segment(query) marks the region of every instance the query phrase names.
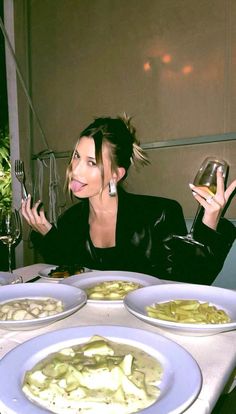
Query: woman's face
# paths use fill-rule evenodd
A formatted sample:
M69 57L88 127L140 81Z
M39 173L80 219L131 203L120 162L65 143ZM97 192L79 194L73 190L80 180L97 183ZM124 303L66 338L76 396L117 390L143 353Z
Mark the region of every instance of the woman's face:
M83 198L93 197L101 194L102 184L102 178L100 169L96 163L95 152L95 148L94 139L87 137L81 137L75 149L71 164L71 180L69 185L70 189L76 197ZM102 149L102 153L104 172L104 191L108 190L108 185L111 178L112 178L111 163L108 146L105 144Z

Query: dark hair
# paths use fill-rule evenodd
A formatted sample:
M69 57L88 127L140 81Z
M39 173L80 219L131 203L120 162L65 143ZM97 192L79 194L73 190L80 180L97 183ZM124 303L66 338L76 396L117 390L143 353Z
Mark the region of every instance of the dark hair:
M103 117L97 118L87 127L80 133L80 138L85 136L90 137L94 140L96 161L101 171L102 181L104 176L102 156L102 148L103 144L107 143L110 150L111 164L112 168L114 171L119 167L123 167L125 170L124 180L126 178L128 170L131 164L138 162L143 164L147 164L148 160L145 154L136 138L136 130L131 124L131 119L125 115L122 117L113 118L109 117ZM67 181L70 181L71 163L71 159L67 171Z

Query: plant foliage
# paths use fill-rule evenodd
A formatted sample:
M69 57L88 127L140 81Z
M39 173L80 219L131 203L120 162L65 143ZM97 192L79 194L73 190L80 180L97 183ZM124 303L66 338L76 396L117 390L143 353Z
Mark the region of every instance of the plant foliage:
M11 207L12 201L12 186L11 174L10 151L10 141L9 134L4 131L0 131L0 209L7 209Z

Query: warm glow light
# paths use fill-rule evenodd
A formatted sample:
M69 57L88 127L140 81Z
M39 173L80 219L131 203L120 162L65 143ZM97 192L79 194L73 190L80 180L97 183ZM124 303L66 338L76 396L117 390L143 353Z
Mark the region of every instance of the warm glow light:
M170 63L172 60L172 58L170 54L167 54L163 55L161 59L163 63Z
M144 71L147 72L151 70L151 65L149 61L146 61L143 66Z
M187 65L182 68L182 73L185 75L190 74L193 70L193 69L192 65Z

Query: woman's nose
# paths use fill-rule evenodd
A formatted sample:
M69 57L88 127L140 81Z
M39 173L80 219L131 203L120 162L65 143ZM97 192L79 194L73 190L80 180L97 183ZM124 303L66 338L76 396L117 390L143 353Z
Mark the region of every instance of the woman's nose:
M72 169L73 173L77 174L75 175L81 174L81 173L83 170L83 164L81 160L77 160L77 162L72 165Z

